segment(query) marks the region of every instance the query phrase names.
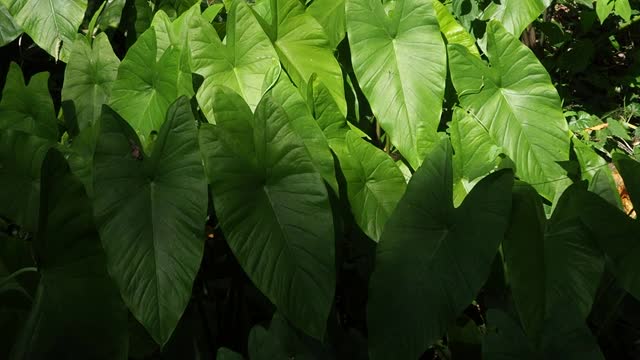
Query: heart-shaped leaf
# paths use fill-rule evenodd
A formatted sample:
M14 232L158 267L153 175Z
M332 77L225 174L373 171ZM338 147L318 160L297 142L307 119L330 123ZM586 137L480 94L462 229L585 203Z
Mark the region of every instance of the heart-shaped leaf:
M226 44L221 41L213 26L201 16L191 17L189 25L191 29L190 44L192 55L192 65L194 72L204 76L205 80L198 92L197 97L199 103L210 122L215 123L210 102L212 89L216 86L221 85L231 88L240 94L253 111L263 95L262 86L268 73L280 68L278 56L270 41L249 7L244 1L233 1L228 14Z
M71 45L74 41L87 7L87 0L50 0L46 1L36 0L0 0L2 4L6 6L18 25L42 48L55 58L66 62L69 58Z
M393 2L395 7L391 14L387 14L382 3L378 0L347 0L347 28L352 57L353 68L363 92L369 101L374 114L393 143L414 168L419 167L429 148L437 139L436 133L441 116L446 76L446 53L435 12L431 1L415 0L400 0Z
M156 33L152 27L140 36L133 46L129 49L118 70L117 80L113 83L110 106L132 126L138 134L146 149L149 145L151 133L160 129L170 105L178 98L178 78L180 71L180 51L171 47L157 60L157 48Z
M13 129L23 131L53 141L58 141L58 128L52 100L48 88L49 73L43 72L32 76L28 85L26 85L20 68L17 64L12 62L10 65L0 103L0 130L7 129Z
M106 34L100 33L90 45L85 37L78 37L73 46L70 57L70 61L66 68L62 92L62 101L73 100L78 127L80 131L93 124L99 119L103 104L107 103L111 94L111 88L116 79L120 62L112 49Z
M106 108L100 121L100 130L94 156L94 213L107 256L109 271L119 287L125 302L133 314L145 327L158 344L163 345L168 341L190 298L193 281L200 265L204 243L203 225L207 208L207 186L197 141L197 129L188 98L182 96L170 108L150 155L145 154L133 129L115 113Z
M323 338L335 288L335 272L333 219L326 188L300 138L291 125L292 120L268 92L259 104L253 117L250 109L237 94L229 90L215 92L216 125L203 125L200 130L200 142L210 183L213 191L215 210L228 243L243 268L256 285L296 327L319 339Z
M457 91L461 107L475 119L477 125L485 129L494 143L498 146L514 161L519 177L531 184L546 198L551 201L571 183L563 169L557 162L569 160L570 137L568 127L563 115L560 98L545 69L539 62L533 53L516 38L511 35L497 21L491 21L487 26L487 55L491 63L491 68L461 45L453 44L449 45L449 56L452 81Z
M319 80L325 84L331 93L341 112L345 115L347 110L342 73L340 66L333 54L333 49L323 28L305 9L304 5L297 0L270 0L261 2L265 10L254 8L256 13L261 14L261 24L270 38L285 69L297 87L306 93L307 83L314 73Z
M91 204L82 184L71 172L62 155L56 150L50 150L43 162L39 228L33 244L40 280L31 313L14 346L11 359L34 359L73 358L80 354L91 359L127 359L128 341L126 308L113 281L108 275L104 253L93 221Z
M412 359L417 358L445 333L452 321L472 302L489 275L498 247L508 226L513 178L512 170L502 170L486 177L477 184L458 209L453 207L452 151L448 138L440 141L429 154L428 158L412 177L405 194L387 223L376 251L375 269L370 280L367 314L369 334L369 351L372 359L386 359L393 358Z

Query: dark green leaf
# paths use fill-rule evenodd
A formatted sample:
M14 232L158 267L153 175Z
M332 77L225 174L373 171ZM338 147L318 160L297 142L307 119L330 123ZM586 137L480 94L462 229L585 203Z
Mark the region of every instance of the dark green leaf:
M488 276L500 242L507 228L511 202L510 190L513 183L513 173L509 170L503 170L488 176L479 182L458 208L453 207L452 151L448 139L444 139L429 153L428 158L412 177L406 192L386 226L376 252L375 270L370 280L368 312L369 346L372 359L400 358L404 359L417 358L430 346L443 335L451 323L472 301Z
M119 287L124 300L134 315L145 327L158 344L163 345L168 341L189 301L193 282L202 258L204 242L203 228L207 209L207 187L198 145L196 124L188 99L182 96L170 107L150 155L145 153L133 129L115 113L107 109L103 110L94 161L94 213L108 261L109 270Z

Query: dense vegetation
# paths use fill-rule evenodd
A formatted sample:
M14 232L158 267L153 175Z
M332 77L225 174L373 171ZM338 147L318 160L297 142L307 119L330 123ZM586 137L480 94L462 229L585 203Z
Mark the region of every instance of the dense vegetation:
M0 358L17 359L481 359L640 359L640 225L633 206L640 203L640 1L630 0L115 0L0 0L0 271Z

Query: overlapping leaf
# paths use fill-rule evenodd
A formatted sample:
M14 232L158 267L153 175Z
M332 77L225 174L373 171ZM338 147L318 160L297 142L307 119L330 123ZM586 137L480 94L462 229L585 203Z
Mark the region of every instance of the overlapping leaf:
M42 187L39 228L34 241L34 249L40 275L40 281L31 313L14 346L11 359L32 359L75 358L78 354L91 359L127 359L128 342L127 325L127 312L117 288L108 274L103 250L93 221L91 205L82 185L71 173L62 155L57 150L50 150L45 159L42 171Z
M306 91L307 87L307 82L315 72L318 79L324 83L330 91L342 114L346 115L346 105L343 80L340 66L333 54L333 49L325 32L320 24L310 14L305 12L304 6L297 0L270 0L262 2L263 9L256 9L256 13L261 14L261 24L265 27L265 31L270 38L284 67L294 83L300 88Z
M406 183L400 170L389 156L357 135L348 125L328 91L322 83L314 82L314 110L318 125L322 128L330 146L339 160L339 164L346 181L347 193L352 213L356 222L364 232L368 236L375 241L379 240L386 223L406 189Z
M19 26L42 48L57 59L67 62L71 51L70 46L74 41L87 7L87 0L50 0L46 1L36 0L0 0L1 4L7 8Z
M286 76L282 76L271 90L271 94L275 102L280 105L287 114L291 127L303 141L303 143L317 170L323 178L330 186L337 195L338 191L338 186L336 178L334 160L327 140L321 129L311 114L304 100L297 90Z
M28 85L26 85L20 68L16 63L11 63L0 103L0 130L11 129L23 131L49 140L58 141L58 129L51 97L48 90L48 82L49 74L45 72L39 73L31 77Z
M315 18L322 27L327 35L329 41L329 45L335 49L345 36L346 27L345 12L345 0L314 0L306 11Z
M12 220L17 224L32 232L37 230L40 193L40 174L42 162L49 148L53 146L53 142L49 140L27 134L19 131L3 130L0 134L0 204L0 215Z
M84 37L78 37L71 52L70 61L66 68L62 92L62 101L73 101L78 127L80 131L96 122L100 117L102 105L107 103L111 94L111 88L116 79L120 61L114 53L106 35L101 32L90 45Z
M631 218L619 209L612 206L599 196L589 193L582 207L579 215L583 220L585 225L595 234L598 244L608 257L612 266L613 271L621 285L636 298L640 300L640 278L638 274L638 263L640 259L640 246L637 240L640 232L640 221ZM639 207L637 205L640 201L640 163L628 157L616 155L615 164L624 180L625 185L637 212Z
M157 59L157 45L156 34L153 28L149 28L128 51L118 70L117 78L112 88L110 106L124 118L136 131L145 147L147 147L150 139L151 133L160 129L170 104L178 98L178 78L180 71L180 51L173 48L167 49L161 57Z
M534 188L519 182L514 190L513 207L510 227L503 244L504 255L509 271L509 277L513 295L525 332L535 347L541 346L545 322L553 315L563 316L557 309L572 307L574 319L584 328L586 316L590 313L593 301L604 267L604 258L595 240L580 220L580 213L584 211L594 212L582 205L582 197L588 193L577 184L572 186L565 191L559 201L550 220L546 220L541 200Z
M448 44L459 44L466 47L473 55L480 56L478 49L475 44L475 40L455 18L443 4L438 0L434 0L433 4L441 31L445 36Z
M530 24L551 4L552 0L530 0L526 1L516 0L502 0L499 2L491 2L485 9L480 19L489 20L496 20L500 21L508 32L518 38L525 28Z
M299 136L294 130L288 115L269 93L259 103L253 116L247 104L231 90L220 88L214 94L216 125L203 125L200 130L200 142L210 183L213 191L216 214L229 245L245 271L256 285L296 327L317 338L323 338L328 314L332 303L335 285L334 235L333 221L326 188Z
M446 57L444 45L433 6L430 1L414 0L400 0L396 2L394 10L387 14L382 3L377 0L347 0L347 28L352 57L353 68L363 92L369 101L374 114L393 143L414 168L419 167L428 149L437 139L436 131L440 121L446 74Z
M188 99L182 96L170 107L150 155L145 153L133 129L115 113L106 108L103 112L94 161L94 213L107 256L109 271L119 287L123 298L134 315L145 327L156 342L162 345L169 339L191 296L192 283L199 268L203 252L203 228L207 207L207 186L198 146L196 125Z
M430 346L445 333L450 324L475 297L488 276L500 242L508 226L513 178L511 170L504 170L491 174L479 182L458 208L453 207L452 151L448 139L440 141L428 155L429 161L425 161L411 179L406 192L386 226L376 252L375 269L370 281L367 311L370 355L372 359L404 358L417 358Z
M15 21L10 13L3 3L0 3L0 46L3 46L9 43L19 36L22 32L20 27Z
M231 88L240 94L253 111L263 95L262 87L266 77L275 72L280 68L277 54L270 41L249 7L244 1L233 1L227 22L227 36L225 44L221 41L215 29L201 16L191 18L189 25L191 27L190 44L192 55L192 67L195 72L206 77L197 95L199 103L210 122L215 122L210 102L210 93L215 86L221 85Z
M452 81L457 91L461 106L476 120L477 125L486 129L492 141L498 146L514 161L519 177L533 185L547 200L554 200L556 195L570 184L565 172L557 162L569 160L569 130L562 113L560 97L551 82L548 74L532 52L511 35L497 21L491 21L487 26L487 55L491 63L490 67L462 46L455 44L449 45L449 56Z

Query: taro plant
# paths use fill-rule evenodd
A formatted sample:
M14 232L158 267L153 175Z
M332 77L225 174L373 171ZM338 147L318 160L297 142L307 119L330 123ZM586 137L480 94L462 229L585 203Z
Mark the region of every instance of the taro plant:
M385 0L268 0L248 1L152 0L72 1L0 0L0 49L6 56L0 105L0 291L1 357L12 359L87 358L353 359L459 359L620 358L634 355L627 345L640 340L639 303L640 230L633 208L640 200L640 166L634 152L635 113L588 114L578 102L565 109L548 56L537 49L551 23L548 13L569 6L596 13L602 23L620 18L617 27L633 27L639 13L633 1ZM629 320L623 335L615 325L626 316ZM607 142L622 140L631 150Z

